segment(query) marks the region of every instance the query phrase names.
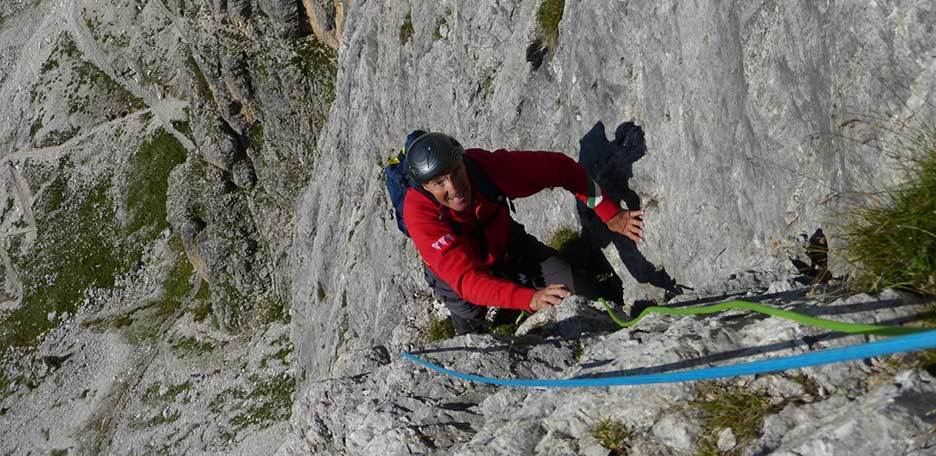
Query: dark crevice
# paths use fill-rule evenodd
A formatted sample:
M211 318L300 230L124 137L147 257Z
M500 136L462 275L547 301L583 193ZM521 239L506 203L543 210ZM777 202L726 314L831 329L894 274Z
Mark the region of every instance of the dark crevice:
M539 37L529 44L526 50L526 59L532 66L532 71L537 71L544 62L549 49Z
M297 26L298 32L298 37L302 38L311 35L313 32L311 25L309 21L309 15L302 0L296 0L296 7L298 12L298 16L297 18L298 22Z

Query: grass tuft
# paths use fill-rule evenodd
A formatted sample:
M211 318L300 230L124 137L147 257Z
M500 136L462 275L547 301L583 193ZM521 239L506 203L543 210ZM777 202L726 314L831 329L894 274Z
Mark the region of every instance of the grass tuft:
M208 81L191 52L187 48L184 52L186 56L186 64L194 79L196 92L199 97L204 100L210 100L212 96L210 85Z
M609 450L611 455L616 456L629 454L630 448L629 441L633 436L633 432L628 429L623 423L607 418L603 418L596 423L590 430L590 435L599 441L601 445Z
M446 16L442 16L437 19L435 29L433 35L433 39L436 41L441 40L444 38L442 34L442 28L447 26ZM450 14L450 11L447 11L447 14Z
M511 323L506 323L497 325L491 327L488 334L503 336L513 336L516 332L519 327L519 325Z
M689 403L701 412L704 425L704 429L697 444L699 455L740 455L745 447L758 438L766 416L778 412L785 404L772 404L767 396L757 391L749 391L737 386L727 386L705 381L696 388L699 398ZM736 438L737 445L727 453L720 452L717 447L718 432L730 427Z
M906 183L887 192L882 203L875 206L867 205L856 208L846 216L847 224L844 230L846 245L843 250L843 255L857 267L857 272L851 276L851 284L859 289L875 291L891 287L936 296L936 130L913 142L917 150L909 150L905 158L909 165L909 178Z
M451 338L455 336L455 331L452 323L449 318L444 318L440 320L434 320L430 322L425 338L427 342L435 342Z
M406 44L414 34L415 32L412 20L411 12L407 12L404 18L404 22L400 27L399 37L401 46Z
M187 152L183 145L173 136L165 130L161 128L140 147L132 158L128 177L127 208L131 215L131 219L127 228L131 234L143 229L149 230L148 237L152 238L168 226L167 217L166 198L169 174L178 165L185 161Z
M75 312L87 288L108 288L113 287L115 276L129 267L131 260L112 241L119 233L114 227L115 212L113 203L108 197L108 190L111 186L111 175L102 175L94 182L78 184L73 188L62 174L53 179L35 205L38 229L44 234L33 248L43 255L28 255L20 259L15 254L13 260L19 270L24 272L23 302L28 303L13 312L0 324L0 353L8 346L33 346L44 332L57 326L46 317L49 312ZM67 157L60 162L60 170L71 169L72 165Z
M547 45L554 48L559 42L559 25L563 16L563 12L565 4L565 0L543 0L537 12L537 20L544 35L544 40Z
M199 289L194 298L194 304L191 310L194 321L201 322L205 320L211 312L212 309L211 304L211 296L209 284L206 281L202 280L199 285Z
M568 249L576 244L580 239L580 235L579 231L569 227L561 227L549 237L548 245L562 254Z

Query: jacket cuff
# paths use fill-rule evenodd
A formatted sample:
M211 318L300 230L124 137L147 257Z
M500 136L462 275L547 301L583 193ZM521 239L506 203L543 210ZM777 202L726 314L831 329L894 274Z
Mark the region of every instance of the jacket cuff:
M603 222L606 222L619 213L622 209L619 204L605 194L601 203L597 205L594 209L595 212Z
M536 291L534 289L518 286L512 294L511 307L517 309L532 313L530 305L532 298Z

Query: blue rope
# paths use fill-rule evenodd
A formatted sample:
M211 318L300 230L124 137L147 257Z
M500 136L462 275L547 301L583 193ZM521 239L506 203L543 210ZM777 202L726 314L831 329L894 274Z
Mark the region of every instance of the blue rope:
M407 352L402 353L403 357L431 370L467 381L514 387L534 387L557 388L598 387L651 384L703 380L766 373L846 361L858 360L878 356L936 348L936 329L916 334L894 337L878 341L772 359L685 371L640 375L592 378L552 379L502 379L462 373L439 366Z

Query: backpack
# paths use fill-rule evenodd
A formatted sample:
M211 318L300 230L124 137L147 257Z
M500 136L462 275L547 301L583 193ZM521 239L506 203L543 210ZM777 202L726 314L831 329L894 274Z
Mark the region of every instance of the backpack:
M395 157L391 158L388 165L384 168L387 189L393 208L391 215L395 217L399 229L405 236L410 237L403 215L403 205L406 193L412 187L419 191L426 193L421 187L411 182L408 175L408 163L406 157L406 152L411 144L420 136L426 132L419 130L415 130L408 135L403 151ZM493 201L515 212L513 204L503 194L474 161L469 157L462 155L466 170L470 181L486 199ZM479 224L479 228L483 228L491 220L486 220ZM453 225L452 227L456 234L460 234L460 227Z

